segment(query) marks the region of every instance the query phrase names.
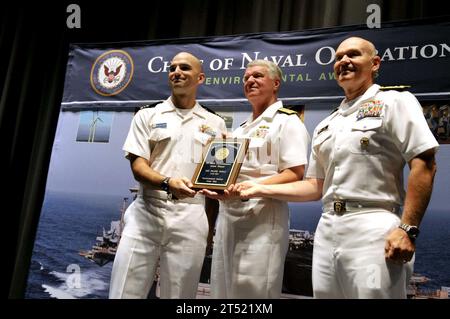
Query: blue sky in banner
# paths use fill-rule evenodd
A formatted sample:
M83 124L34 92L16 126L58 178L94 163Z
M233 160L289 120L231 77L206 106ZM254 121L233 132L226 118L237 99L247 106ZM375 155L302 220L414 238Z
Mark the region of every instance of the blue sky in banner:
M90 143L97 142L101 142L105 143L109 142L109 138L113 115L111 112L93 111L84 111L80 113L80 117L78 131L76 141L81 142L86 142Z

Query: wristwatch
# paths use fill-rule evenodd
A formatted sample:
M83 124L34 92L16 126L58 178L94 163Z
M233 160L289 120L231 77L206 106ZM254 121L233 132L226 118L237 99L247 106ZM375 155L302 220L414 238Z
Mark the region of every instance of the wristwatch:
M169 184L170 178L171 177L165 177L161 183L160 186L163 191L164 191L168 194L170 194Z
M417 238L420 232L418 227L416 226L414 226L403 223L398 227L400 228L406 232L409 238L413 241Z

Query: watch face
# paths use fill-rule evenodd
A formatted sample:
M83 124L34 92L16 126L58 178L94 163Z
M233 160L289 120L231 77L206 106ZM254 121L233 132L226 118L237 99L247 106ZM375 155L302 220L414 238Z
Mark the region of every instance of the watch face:
M408 230L407 232L409 236L416 238L417 237L419 233L419 229L417 227L413 226L411 226Z
M169 178L167 178L163 180L161 184L161 189L164 191L168 192L169 190Z
M413 226L405 224L401 224L399 227L405 231L409 237L413 239L417 238L420 232L417 226Z

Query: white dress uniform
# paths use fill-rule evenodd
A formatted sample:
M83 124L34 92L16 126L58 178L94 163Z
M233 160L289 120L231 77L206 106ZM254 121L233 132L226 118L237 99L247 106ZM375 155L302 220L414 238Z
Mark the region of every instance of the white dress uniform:
M314 133L307 177L312 178L324 179L323 192L323 213L316 230L313 257L313 288L315 297L322 298L405 298L406 285L412 272L413 260L403 265L399 265L385 260L384 251L386 236L400 224L400 207L403 203L405 194L403 183L403 169L406 163L421 153L430 149L437 150L438 144L427 126L421 107L416 98L410 92L380 91L379 86L374 84L360 97L348 103L345 99L340 107L317 126Z
M289 210L286 202L264 198L258 198L247 201L235 200L221 201L221 208L218 218L214 243L211 277L211 294L213 298L279 298L281 293L284 264L288 246L289 222ZM233 137L242 138L251 138L248 152L240 171L237 182L249 180L257 181L277 174L281 171L288 168L306 164L309 136L304 125L296 115L289 115L278 110L283 107L281 102L276 102L270 106L256 119L252 123L252 116L239 128L233 132Z
M160 298L195 298L205 253L208 230L208 222L204 207L204 196L197 195L196 197L173 201L169 200L165 192L140 183L138 196L125 212L124 217L125 225L113 266L110 290L110 298L146 298L154 279L156 267L159 259L160 267ZM164 175L176 178L186 177L191 179L197 164L201 159L202 148L212 136L220 137L222 132L227 132L224 120L201 107L197 102L192 110L177 110L170 98L154 107L141 110L134 116L131 127L123 148L127 155L130 153L148 159L151 168Z

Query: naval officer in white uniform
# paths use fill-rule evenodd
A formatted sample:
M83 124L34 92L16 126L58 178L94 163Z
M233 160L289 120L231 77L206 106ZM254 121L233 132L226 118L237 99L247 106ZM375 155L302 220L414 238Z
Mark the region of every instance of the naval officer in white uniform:
M240 191L242 198L264 196L295 201L308 201L322 198L323 212L315 233L313 260L313 289L315 298L406 298L406 288L412 271L415 240L419 233L419 226L431 195L436 166L434 156L439 145L428 128L420 104L410 92L380 91L380 87L374 83L374 78L379 69L381 60L371 42L361 38L352 37L342 42L337 49L334 70L338 84L343 88L346 96L337 110L319 124L314 131L311 155L305 181L281 185L262 186L256 185L249 189ZM407 162L410 168L406 194L403 185L403 168Z
M227 130L223 119L200 106L196 100L196 90L205 78L200 61L191 54L183 52L175 56L170 64L169 78L172 94L166 101L151 108L142 109L134 116L131 127L123 148L131 164L131 168L135 178L140 184L138 196L124 214L125 225L113 266L109 298L146 298L153 282L158 262L160 266L160 298L195 298L205 253L209 227L205 207L205 198L190 188L192 184L190 180L202 155L202 147L214 136L220 137Z
M295 111L283 108L282 102L277 100L282 78L281 70L275 63L263 60L256 60L248 63L244 76L244 92L252 107L252 113L246 122L233 132L232 136L238 138L250 138L249 149L240 171L236 185L232 185L222 197L212 197L222 199L220 212L218 218L214 245L211 278L211 297L216 298L280 298L282 286L284 263L288 247L289 223L289 211L287 203L279 200L259 198L241 202L236 189L240 183L251 180L261 183L285 183L302 179L307 158L309 136L305 127ZM214 192L205 191L209 196Z

